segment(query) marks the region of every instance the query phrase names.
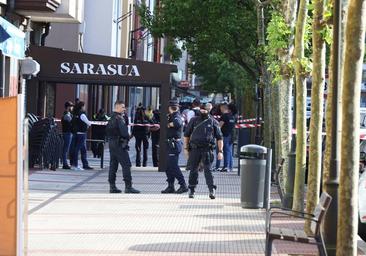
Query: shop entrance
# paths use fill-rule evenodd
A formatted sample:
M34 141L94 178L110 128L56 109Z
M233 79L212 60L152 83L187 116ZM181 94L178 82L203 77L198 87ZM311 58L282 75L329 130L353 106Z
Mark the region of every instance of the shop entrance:
M162 64L97 55L67 51L60 49L47 47L31 46L28 52L28 56L30 56L40 64L41 68L40 72L32 82L43 83L44 85L51 84L90 85L107 86L112 89L111 94L117 99L119 92L116 96L113 88L119 86L129 88L129 92L142 87L158 88L160 103L160 112L162 117L167 116L167 110L171 92L170 83L170 74L178 71L175 65ZM166 143L164 143L166 136L166 129L160 129L160 141L159 154L160 158L159 171L163 171L165 167L167 153ZM168 121L164 118L161 119L160 127L166 127ZM126 105L132 105L128 101Z

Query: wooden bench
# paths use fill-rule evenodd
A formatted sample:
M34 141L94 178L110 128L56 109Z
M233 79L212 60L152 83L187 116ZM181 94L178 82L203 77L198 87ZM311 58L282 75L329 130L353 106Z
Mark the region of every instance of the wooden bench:
M317 245L320 256L327 256L327 254L321 230L321 225L323 221L332 199L330 195L323 191L318 204L314 210L312 214L305 213L282 208L272 208L267 212L266 225L266 248L265 255L270 256L272 252L272 246L273 240L282 240L294 242L305 243ZM306 220L311 220L311 227L312 235L308 235L302 230L290 229L286 228L272 227L271 222L273 217L291 217Z

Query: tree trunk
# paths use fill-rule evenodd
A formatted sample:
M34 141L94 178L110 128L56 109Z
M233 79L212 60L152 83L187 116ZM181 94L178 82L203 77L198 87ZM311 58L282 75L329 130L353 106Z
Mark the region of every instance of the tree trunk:
M360 96L364 50L365 44L366 12L366 0L349 0L348 14L346 26L345 49L346 54L345 56L343 69L342 112L341 160L339 194L339 203L338 216L347 216L338 219L337 255L342 256L357 256L357 250L358 192L359 158Z
M312 213L318 202L320 190L321 174L322 141L323 106L324 98L325 65L325 43L322 35L322 31L324 27L322 24L324 12L325 2L324 0L316 0L312 3L314 4L313 23L313 36L312 40L313 50L313 63L312 78L311 101L311 112L310 135L309 160L308 171L308 179L306 209L307 213ZM306 219L305 226L305 231L309 234L311 234L311 221Z
M306 82L304 72L304 68L301 61L304 57L304 42L305 28L307 16L307 8L308 0L300 0L297 20L296 24L295 43L295 63L296 85L296 123L297 131L296 142L297 146L296 151L296 166L294 190L293 209L299 211L304 211L304 187L305 179L306 157Z
M275 162L277 165L280 161L281 155L281 135L279 127L279 93L280 89L279 85L275 84L271 89L272 93L272 107L273 133L275 145Z
M284 198L283 203L284 207L290 208L292 207L293 189L294 185L293 180L289 177L293 177L292 173L294 173L295 169L289 165L289 160L288 156L290 152L291 139L292 129L292 124L289 120L295 121L290 117L291 113L291 105L292 101L291 96L293 85L293 77L284 77L282 83L283 87L281 93L281 99L283 110L279 113L281 113L285 120L282 121L282 125L281 136L282 140L287 142L283 146L282 154L285 159L283 168L284 178ZM283 56L279 56L283 63L287 63L291 62L292 55L294 50L294 35L296 20L297 1L287 0L283 2L282 8L285 15L285 20L290 30L292 35L289 37L287 54Z
M270 148L271 146L272 139L273 123L271 101L271 93L272 89L270 85L266 83L264 90L264 121L264 146Z

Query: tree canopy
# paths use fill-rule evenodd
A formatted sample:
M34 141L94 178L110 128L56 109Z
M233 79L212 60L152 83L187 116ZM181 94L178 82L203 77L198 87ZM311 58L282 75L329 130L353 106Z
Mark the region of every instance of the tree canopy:
M181 56L181 50L176 47L176 41L183 41L183 49L187 49L192 59L191 69L196 74L202 77L204 88L214 92L234 92L236 88L242 88L249 85L253 85L257 82L259 74L259 56L257 46L257 26L256 7L253 1L227 0L207 0L203 1L191 0L180 1L168 0L161 0L159 5L152 14L145 4L141 6L139 12L142 19L142 25L149 29L154 37L165 37L170 39L166 49L175 61Z

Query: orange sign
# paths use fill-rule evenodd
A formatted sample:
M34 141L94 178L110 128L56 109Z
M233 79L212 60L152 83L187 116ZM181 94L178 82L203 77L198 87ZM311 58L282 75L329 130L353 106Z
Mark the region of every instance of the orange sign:
M17 243L17 97L12 97L8 98L4 98L0 99L0 120L4 120L0 124L0 139L1 143L0 152L0 227L0 255L16 255Z

